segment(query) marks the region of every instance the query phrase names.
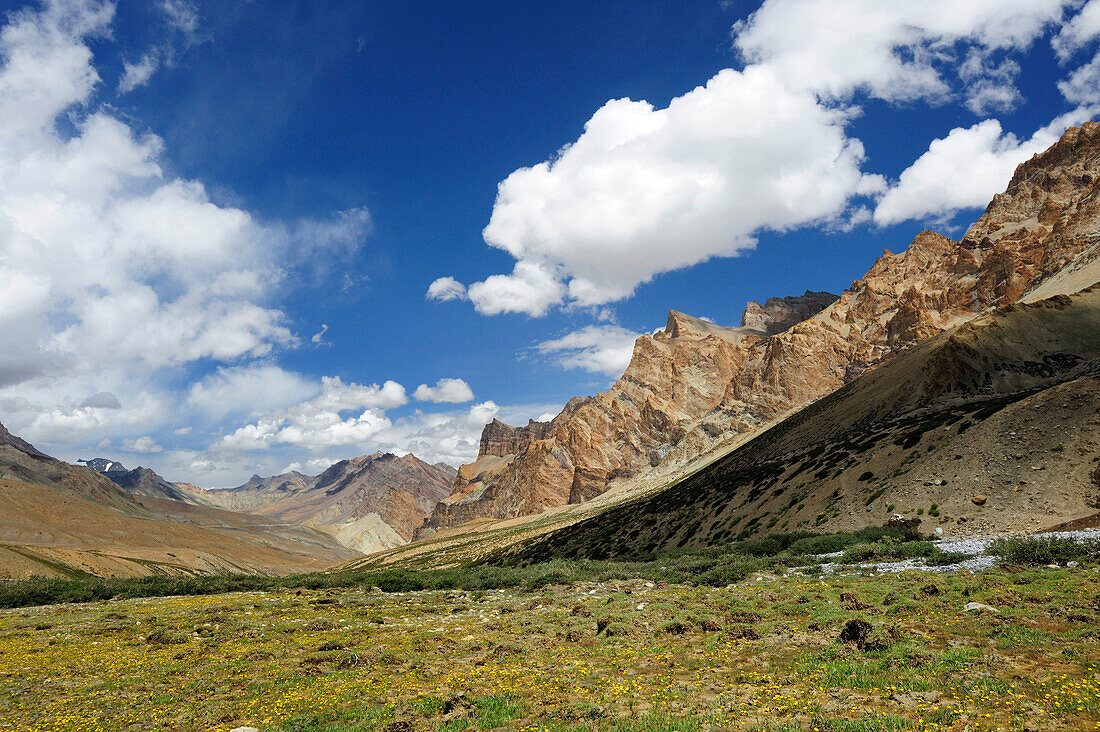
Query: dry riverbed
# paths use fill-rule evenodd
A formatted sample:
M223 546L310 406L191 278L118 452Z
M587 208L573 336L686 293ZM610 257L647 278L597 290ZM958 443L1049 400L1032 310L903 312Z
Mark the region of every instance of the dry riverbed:
M640 580L550 587L535 591L379 593L368 590L287 591L130 600L0 611L0 730L229 730L247 725L262 730L623 730L1021 730L1100 729L1100 573L1089 567L937 575L913 572L873 577L755 577L725 589L670 586ZM962 610L970 602L997 609Z

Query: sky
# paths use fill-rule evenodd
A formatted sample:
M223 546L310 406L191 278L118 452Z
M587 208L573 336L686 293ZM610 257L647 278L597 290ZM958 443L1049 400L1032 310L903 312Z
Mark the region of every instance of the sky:
M605 391L626 368L635 338L663 327L670 308L736 326L746 302L816 290L840 293L886 249L899 252L924 228L960 238L1021 162L1100 110L1100 0L707 0L596 2L365 2L361 0L48 0L0 4L0 423L62 460L107 457L205 487L227 487L292 469L315 475L337 460L383 450L459 465L475 458L482 425L494 418L513 424L554 416L570 397Z

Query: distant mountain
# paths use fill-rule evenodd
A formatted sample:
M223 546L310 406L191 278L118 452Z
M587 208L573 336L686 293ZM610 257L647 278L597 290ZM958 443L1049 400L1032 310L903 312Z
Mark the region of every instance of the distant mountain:
M82 464L102 474L128 472L128 469L123 466L120 462L114 461L107 458L98 457L93 459L80 459L76 462Z
M278 521L174 500L169 495L182 490L143 467L130 471L108 470L104 473L56 460L0 427L0 578L42 574L53 576L135 576L155 574L212 574L234 572L274 574L318 570L355 555L323 532ZM111 480L117 478L130 484L126 490ZM103 460L102 468L115 461Z
M99 457L91 460L81 459L77 461L105 476L132 495L162 498L189 503L202 503L194 492L166 480L151 469L140 466L132 470L126 469L122 463L106 458Z
M231 489L202 492L198 500L233 510L249 512L307 490L313 485L315 478L308 476L296 471L265 478L255 474L244 484Z
M218 505L321 529L333 535L344 545L366 553L403 545L412 539L415 531L440 500L449 493L456 474L455 469L443 463L430 465L410 454L401 457L388 453L379 453L340 461L315 478L293 472L267 478L254 475L247 483L232 489L204 493L200 499Z
M1071 296L1058 295L1033 303L1006 306L926 341L791 416L719 460L653 496L625 503L512 551L526 562L558 557L625 557L668 548L712 545L775 531L836 531L883 523L895 512L920 521L923 532L939 527L951 534L1035 531L1063 523L1100 526L1100 284Z

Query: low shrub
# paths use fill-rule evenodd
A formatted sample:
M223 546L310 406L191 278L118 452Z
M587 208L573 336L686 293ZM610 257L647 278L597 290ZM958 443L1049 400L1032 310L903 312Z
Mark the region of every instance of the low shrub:
M1100 559L1100 539L1077 539L1070 537L1015 537L995 540L989 547L987 554L1001 557L1008 564L1037 566L1060 562L1094 560Z

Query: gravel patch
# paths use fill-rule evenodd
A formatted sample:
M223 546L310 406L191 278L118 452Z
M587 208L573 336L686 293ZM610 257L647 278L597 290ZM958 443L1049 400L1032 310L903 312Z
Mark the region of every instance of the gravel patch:
M958 540L937 540L933 542L943 551L966 554L973 557L950 565L925 565L923 559L919 558L893 562L863 563L858 566L860 570L869 570L887 573L893 573L912 570L940 573L962 571L976 572L993 568L998 563L998 557L984 555L991 545L996 539L1018 536L1038 538L1047 538L1100 539L1100 529L1090 529L1078 531L1053 532L1025 535L1004 535L985 537L979 536ZM826 574L836 573L843 565L831 562L820 565L821 571ZM817 556L822 559L834 559L840 557L844 552L834 552Z

